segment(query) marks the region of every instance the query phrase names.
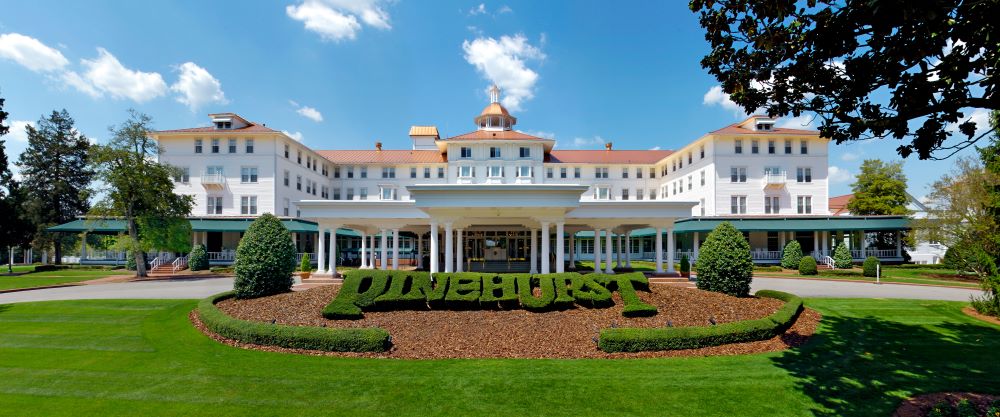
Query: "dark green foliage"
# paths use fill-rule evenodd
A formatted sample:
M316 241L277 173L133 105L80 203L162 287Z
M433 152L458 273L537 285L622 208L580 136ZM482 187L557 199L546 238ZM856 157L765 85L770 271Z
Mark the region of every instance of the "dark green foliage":
M783 270L782 266L776 265L773 265L769 266L755 266L753 271L768 272L782 272Z
M381 275L386 276L389 283L388 290L374 298L375 307L382 310L415 308L420 309L425 309L427 305L427 296L424 291L429 285L429 274L425 272L413 271L380 271ZM374 285L368 288L374 293L379 287Z
M551 278L542 278L528 274L511 274L515 276L519 298L522 308L531 311L546 311L551 309L556 296L554 282ZM540 288L540 293L538 297L533 296L533 288Z
M248 227L237 248L234 268L236 275L234 282L234 290L238 299L255 298L289 291L293 283L292 276L295 266L296 250L290 234L278 218L268 213L259 217Z
M598 277L604 274L586 274L573 280L572 294L578 304L593 307L608 307L614 304L611 291L598 282Z
M579 273L560 273L540 274L535 276L541 278L552 279L556 296L553 303L554 308L561 309L572 308L575 303L575 299L571 292L574 285L574 280L580 278Z
M391 339L388 332L379 328L359 328L341 329L322 327L281 325L241 320L230 317L216 307L215 303L234 296L234 292L226 292L202 300L198 306L199 318L209 330L224 337L246 343L269 346L278 346L288 348L346 352L382 352L388 350L391 345Z
M479 300L481 304L496 304L500 306L508 306L517 305L518 301L518 295L515 276L508 274L502 274L498 275L490 274L482 274L482 292Z
M798 241L793 239L789 241L783 249L781 261L781 267L785 269L797 269L803 256L801 245Z
M688 255L682 255L680 262L680 267L679 269L682 274L686 274L690 273L691 269L691 266L690 261L687 256Z
M955 410L958 417L979 417L979 414L974 405L967 399L961 399L956 405Z
M852 256L850 251L844 243L838 242L834 249L833 257L834 263L834 267L838 269L847 269L852 268L853 264Z
M461 273L449 273L435 275L438 278L448 277L449 281L447 292L445 298L445 302L449 308L474 308L478 306L482 288L482 277L479 273L463 272Z
M879 264L879 260L874 256L870 256L865 259L863 266L863 277L876 277Z
M132 271L133 271L137 270L137 266L136 257L132 255L134 254L131 252L127 252L126 257L126 269Z
M945 268L950 269L956 270L960 272L964 271L964 266L965 266L957 252L957 249L953 247L949 247L946 251L942 259L942 264Z
M801 258L798 266L798 270L800 275L818 275L817 264L814 258L810 256L805 256Z
M301 258L299 265L299 271L302 272L309 272L312 270L310 262L310 257L308 253L304 253Z
M735 296L745 296L749 294L753 273L753 263L748 243L741 233L729 222L722 222L709 234L701 249L698 261L698 276L697 285L699 289L724 293Z
M188 257L188 266L191 271L197 271L209 269L209 264L206 249L204 245L198 244L193 247Z
M338 295L323 309L322 314L327 319L359 319L363 317L362 307L369 307L375 304L376 298L385 292L388 284L388 275L386 271L376 270L350 270L345 276Z
M953 410L949 402L945 400L942 400L934 405L928 412L926 416L929 417L953 417Z
M651 316L657 313L656 307L645 303L639 298L636 289L648 290L648 280L645 275L639 272L622 274L599 276L595 277L595 282L602 283L610 290L617 291L621 297L624 305L622 315L628 317L632 317Z
M792 325L802 310L802 299L791 294L774 291L759 291L756 295L760 297L775 298L786 302L779 310L765 318L707 326L654 328L618 328L602 329L600 333L599 348L606 352L631 352L684 349L690 349L734 343L765 340L780 334Z

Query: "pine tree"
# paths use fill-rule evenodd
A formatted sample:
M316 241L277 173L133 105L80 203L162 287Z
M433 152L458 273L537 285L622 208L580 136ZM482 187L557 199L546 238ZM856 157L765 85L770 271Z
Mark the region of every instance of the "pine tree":
M24 190L14 179L10 169L5 147L5 141L1 137L9 132L9 127L3 124L8 115L3 109L5 100L0 97L0 219L2 219L2 227L0 227L0 248L5 249L2 257L8 261L8 273L12 273L12 267L8 254L11 248L18 246L24 247L31 239L32 232L30 224L24 215L22 207L25 196Z

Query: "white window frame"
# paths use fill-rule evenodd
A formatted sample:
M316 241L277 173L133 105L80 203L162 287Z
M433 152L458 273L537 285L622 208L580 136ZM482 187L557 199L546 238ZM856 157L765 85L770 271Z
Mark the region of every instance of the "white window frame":
M746 208L747 195L731 195L731 201L730 214L746 214Z
M258 183L259 176L258 175L258 167L249 167L245 166L241 168L241 183L248 184L253 184Z
M517 174L519 178L528 178L532 177L532 166L528 165L520 165L517 169Z
M233 154L237 153L237 139L233 138L229 138L227 142L227 152L231 154Z
M380 200L389 201L396 200L398 196L396 187L392 186L382 185L384 186L380 186Z
M474 171L474 167L469 165L463 165L459 167L459 177L462 178L470 178L474 177L475 173Z
M488 178L503 178L503 165L489 165L487 174Z
M595 200L611 200L611 186L595 186Z

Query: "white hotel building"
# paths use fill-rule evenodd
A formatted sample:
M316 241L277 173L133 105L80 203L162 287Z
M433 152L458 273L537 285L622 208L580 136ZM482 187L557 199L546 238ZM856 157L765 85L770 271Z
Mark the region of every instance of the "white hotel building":
M210 114L212 126L151 132L162 148L161 161L183 169L184 174L176 179L175 192L194 196L196 204L192 216L193 242L207 245L212 264L230 263L239 239L251 219L265 211L279 215L294 234L300 252L310 253L321 274L334 272L336 263L391 269L410 264L436 271L510 271L557 272L572 268L577 260L597 260L603 270L630 265L635 259L654 260L658 271L671 272L682 255L696 260L700 243L719 222L729 221L746 234L756 263L778 263L784 243L793 238L822 262L837 241L846 241L858 261L871 254L890 262L903 260L902 246L867 247L869 233L898 233L908 228L906 218L889 216L832 216L828 207L828 142L815 131L774 127L776 120L758 115L711 132L675 150L614 150L558 150L554 140L529 135L513 129L518 121L498 102L499 91L493 88L490 103L474 120L475 131L443 138L435 126L411 126L412 149L384 150L379 142L369 150L312 150L277 130L230 113ZM54 227L54 231L112 233L120 226L80 221ZM97 264L103 254L83 257Z

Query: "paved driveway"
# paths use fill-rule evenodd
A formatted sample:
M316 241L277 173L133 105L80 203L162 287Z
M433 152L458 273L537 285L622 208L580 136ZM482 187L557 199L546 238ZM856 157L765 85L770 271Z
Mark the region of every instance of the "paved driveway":
M233 278L205 278L88 285L16 292L4 294L0 294L0 304L9 303L54 300L89 299L199 299L214 294L232 289ZM756 278L753 283L752 290L769 289L789 292L805 297L884 298L930 299L939 300L968 301L972 294L982 294L977 290L937 287L890 284L881 284L773 278Z

